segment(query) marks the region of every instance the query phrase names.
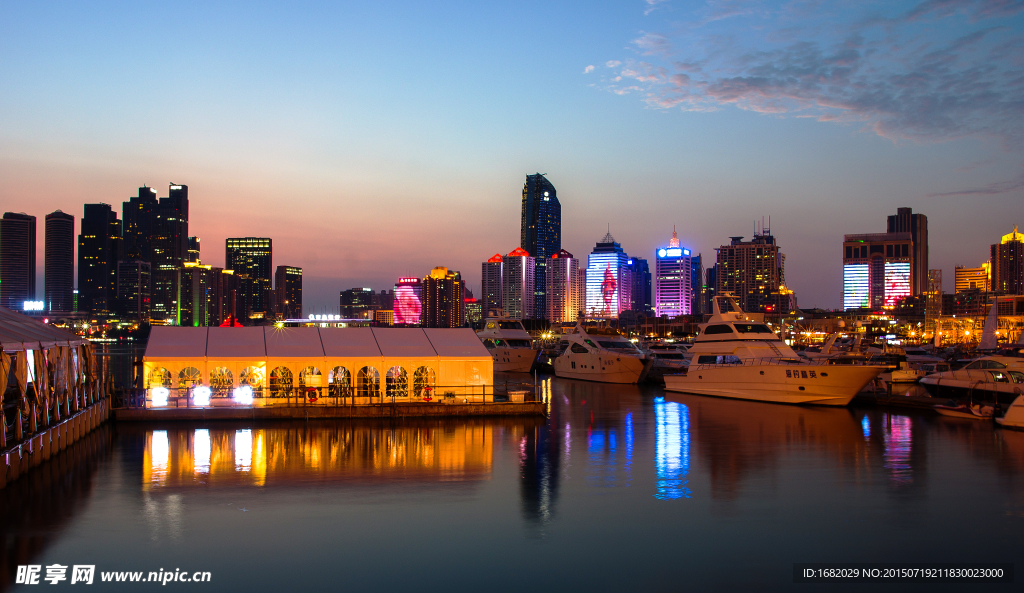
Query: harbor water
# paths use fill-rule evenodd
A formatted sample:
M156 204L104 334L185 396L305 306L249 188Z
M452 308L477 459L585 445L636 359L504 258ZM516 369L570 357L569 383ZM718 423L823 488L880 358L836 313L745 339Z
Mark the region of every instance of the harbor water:
M492 418L174 423L116 423L89 436L85 453L42 468L3 489L3 590L13 587L15 565L96 565L95 590L153 589L154 584L100 582L101 571L210 572L210 584L168 582L167 587L224 591L319 590L377 591L738 590L776 591L855 590L832 584L793 583L794 562L1014 562L1024 547L1024 433L1001 430L990 423L941 417L927 411L853 407L840 409L775 405L668 393L654 386L596 384L541 376L540 388L550 405L547 418ZM874 590L1015 590L1015 584L917 584L889 582L859 585Z

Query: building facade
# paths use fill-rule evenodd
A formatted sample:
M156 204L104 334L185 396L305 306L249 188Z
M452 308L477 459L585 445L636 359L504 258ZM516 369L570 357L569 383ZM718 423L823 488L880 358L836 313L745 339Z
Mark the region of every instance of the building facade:
M138 248L134 247L129 252L125 260L119 261L117 277L118 312L127 318L140 323L148 323L150 316L151 290L151 263L142 260Z
M73 311L75 249L74 217L58 210L45 216L44 294L45 308L52 313L67 313Z
M1018 228L1014 226L1013 232L1003 236L1000 243L992 245L990 249L991 279L991 290L1010 295L1024 294L1024 234L1018 232Z
M956 266L955 271L955 292L959 293L970 290L979 290L983 292L987 292L991 290L990 272L991 268L990 262L984 262L981 267L973 268L969 268L961 266Z
M19 311L23 310L26 301L36 301L36 217L23 213L6 212L0 220L0 306Z
M585 316L586 272L579 260L570 253L563 249L552 255L547 265L547 303L548 319L553 323L575 322L582 312Z
M302 268L291 266L277 266L275 274L275 291L277 296L276 300L278 312L284 319L298 319L303 317L302 296Z
M597 243L593 251L589 254L586 275L586 317L592 318L617 319L620 313L632 309L632 275L628 265L629 257L609 232Z
M420 278L412 277L400 277L394 288L393 309L394 325L420 325L423 309L423 286Z
M188 221L189 213L188 186L170 183L168 197L160 199L152 223L153 233L150 239L153 286L152 295L152 316L159 318L165 315L170 319L177 314L177 304L179 271L187 259L188 249Z
M240 278L244 276L246 280L240 283L241 296L245 302L245 309L251 318L267 317L272 314L271 301L272 239L259 237L226 238L225 267L234 271Z
M653 314L652 277L647 259L632 257L627 262L632 284L631 290L632 300L630 310L640 313L646 316Z
M690 249L681 247L675 228L668 245L656 250L655 284L656 316L666 315L671 318L682 315L690 315L693 311L694 282L693 277L694 270Z
M482 264L482 293L481 300L482 316L486 318L497 314L503 307L503 289L502 285L503 275L503 258L501 254L496 254Z
M465 326L465 284L462 280L459 271L450 271L445 267L435 267L423 280L423 305L422 326L430 328L444 327L449 328L456 328Z
M536 268L533 275L535 280L535 292L531 318L547 318L546 277L546 266L551 256L561 250L561 210L555 187L543 174L537 173L533 175L527 175L522 194L521 225L521 247L533 256Z
M121 222L109 204L85 204L83 217L81 221L78 245L78 310L95 314L112 313L117 311L117 265L123 258L123 248Z
M536 280L535 275L536 266L534 257L530 255L528 251L520 247L507 254L503 259L502 296L503 311L505 316L514 319L535 319L534 303L535 285Z
M764 230L748 242L741 241L743 237L731 237L731 243L717 248L716 277L716 293L730 292L737 296L745 312L768 312L783 313L788 312L789 297L779 293L785 284L784 273L785 255L782 254L774 236L768 230Z
M910 278L911 295L920 295L927 291L928 287L929 252L928 241L928 224L927 217L922 214L912 214L912 208L897 208L897 215L887 216L887 234L910 233L912 242L911 246L912 252Z
M347 319L372 319L374 308L374 291L370 288L351 288L340 293L340 313L342 318Z
M910 232L845 235L843 247L843 272L844 276L843 303L845 309L858 308L894 308L899 300L914 294L913 281L913 259L916 252L913 246L913 238Z

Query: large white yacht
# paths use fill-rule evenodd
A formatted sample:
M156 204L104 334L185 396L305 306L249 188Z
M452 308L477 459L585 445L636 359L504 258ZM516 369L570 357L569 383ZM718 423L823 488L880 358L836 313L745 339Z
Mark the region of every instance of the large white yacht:
M921 378L920 383L938 390L948 390L957 395L970 396L974 399L992 399L1005 404L1012 402L1019 394L1024 393L1024 358L1003 356L985 356L971 362L961 369L934 373Z
M644 377L652 362L635 344L611 328L597 328L585 329L578 324L572 333L561 336L557 349L559 354L552 362L556 376L566 378L587 380L608 383L636 383Z
M684 373L664 375L665 390L731 398L780 403L844 406L862 389L887 367L852 364L828 364L829 360L809 360L801 358L764 323L752 321L741 309L735 296L725 293L714 298L712 316L708 323L701 324L700 331L689 351L692 355L691 364Z
M520 372L529 373L540 352L532 347L532 339L519 320L505 318L489 317L486 321L484 328L476 333L492 356L494 371L505 372Z

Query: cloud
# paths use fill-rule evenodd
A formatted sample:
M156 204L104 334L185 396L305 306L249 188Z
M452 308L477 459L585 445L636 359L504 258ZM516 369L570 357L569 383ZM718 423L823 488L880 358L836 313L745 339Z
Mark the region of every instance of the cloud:
M623 63L621 61L613 60L607 62L606 61L605 66L609 68L613 68L617 67Z
M656 33L646 33L632 42L640 49L642 54L647 55L660 55L669 58L672 54L672 45L666 37Z
M647 7L644 12L644 15L649 15L660 7L660 5L668 0L646 0Z
M594 65L590 65L586 66L583 72L584 74L588 74L594 71L595 67Z
M983 186L953 191L931 193L924 196L929 198L942 197L969 196L998 195L1024 188L1024 172L1013 179L989 184Z

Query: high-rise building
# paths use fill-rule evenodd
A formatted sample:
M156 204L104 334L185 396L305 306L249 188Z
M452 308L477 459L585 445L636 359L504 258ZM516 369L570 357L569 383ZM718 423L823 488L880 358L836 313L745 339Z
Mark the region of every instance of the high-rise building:
M123 233L125 253L136 247L142 261L153 263L153 248L152 243L153 237L156 232L157 218L157 213L159 206L156 189L144 186L139 188L137 197L133 197L122 204Z
M632 257L627 262L627 266L630 272L631 280L631 293L632 301L630 310L641 313L645 316L650 316L653 312L652 287L652 279L647 259L642 258Z
M465 326L465 284L462 280L459 272L449 270L445 267L435 267L423 280L423 311L422 322L425 327L459 328Z
M373 302L375 294L371 288L351 288L340 293L340 313L342 318L347 319L373 319L373 315L374 307Z
M226 238L225 267L234 271L240 279L240 295L245 302L245 310L252 318L268 317L273 313L270 305L272 258L272 239L255 237Z
M716 277L716 293L731 292L739 298L742 308L748 312L767 312L784 313L788 312L789 297L780 296L780 287L784 286L784 269L785 255L781 253L775 239L768 230L764 230L748 242L741 241L743 237L731 237L731 243L717 248Z
M593 318L617 318L621 312L629 310L632 304L632 275L628 267L629 257L609 232L597 244L588 257L588 265L586 275L586 316Z
M991 262L984 262L980 267L974 268L969 268L961 266L955 266L955 292L959 293L971 290L978 290L982 292L987 292L991 290L991 282L990 278L991 270Z
M702 262L702 254L690 255L691 269L691 315L701 315L706 312L704 306L706 286L704 280L705 274Z
M887 233L910 233L912 241L912 251L910 279L911 295L920 295L927 291L928 287L929 252L928 241L928 224L927 217L922 214L912 214L912 208L897 208L897 215L887 216Z
M200 238L196 236L188 237L188 248L185 262L201 263L201 259Z
M533 255L536 268L534 272L535 284L534 303L531 308L533 318L547 318L546 305L546 266L550 257L561 249L561 210L555 187L540 172L533 175L527 175L522 194L521 227L521 248Z
M465 297L465 314L467 324L475 328L479 328L483 319L481 302L477 299L472 297Z
M713 264L705 270L704 277L704 293L703 297L704 315L713 314L713 302L717 292L717 264Z
M211 325L211 304L215 281L212 266L189 262L184 262L178 273L178 279L176 284L179 288L179 294L176 300L178 308L177 324L181 326L202 327Z
M503 257L502 300L504 315L512 319L535 319L535 280L536 260L521 246Z
M1024 294L1024 234L1018 232L1018 227L1014 226L1013 231L1002 237L1000 243L992 245L990 249L991 277L991 289L1005 294Z
M548 319L553 323L577 321L579 314L585 310L585 298L586 272L581 266L579 260L563 249L551 256L547 266L547 277Z
M275 274L275 291L277 296L276 300L278 312L286 319L297 319L302 317L302 268L291 266L277 266Z
M241 323L242 319L248 320L248 316L244 314L244 300L241 295L240 287L241 282L239 277L235 275L233 270L215 267L211 269L212 276L210 304L210 325L217 326L233 326Z
M127 252L126 259L118 262L117 289L119 313L139 323L147 323L150 318L151 286L151 263L142 260L139 248L135 246Z
M382 289L379 294L375 294L372 303L374 310L393 310L394 294L394 290ZM388 322L389 326L393 321L393 320Z
M394 288L393 311L394 325L418 325L421 320L423 305L423 290L422 281L415 277L400 277Z
M668 246L656 249L656 312L658 316L666 315L671 318L682 315L689 315L693 313L693 276L694 268L689 249L681 247L675 228Z
M497 314L497 311L503 309L502 297L503 293L502 281L503 277L503 258L501 254L496 254L482 264L482 316L486 318Z
M871 308L875 309L895 307L899 300L913 294L912 278L914 249L912 235L908 232L895 233L844 235L844 285L843 298L844 308Z
M0 305L10 309L21 311L25 305L25 301L36 301L36 217L22 213L6 212L0 222Z
M73 312L75 239L74 228L75 220L73 216L58 210L45 216L44 297L46 309L52 313Z
M188 227L189 207L187 186L171 183L169 187L169 196L159 200L150 244L152 249L151 257L153 284L152 304L153 316L159 318L163 317L172 318L177 316L177 299L179 292L177 283L179 276L178 271L187 259L188 249ZM140 195L144 193L140 188Z
M78 310L95 314L117 312L117 272L118 262L123 259L123 251L121 222L108 204L84 204L84 215L81 222L78 249Z

